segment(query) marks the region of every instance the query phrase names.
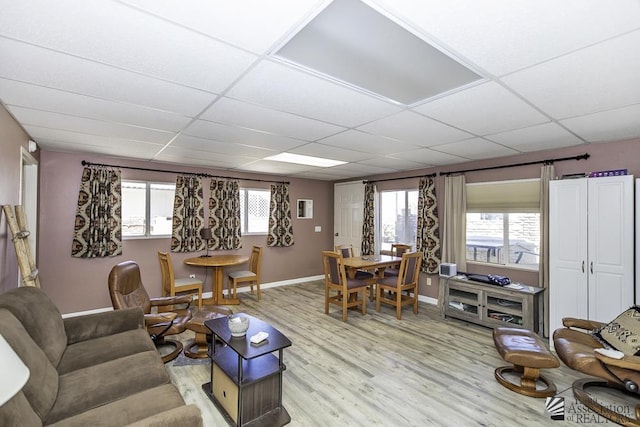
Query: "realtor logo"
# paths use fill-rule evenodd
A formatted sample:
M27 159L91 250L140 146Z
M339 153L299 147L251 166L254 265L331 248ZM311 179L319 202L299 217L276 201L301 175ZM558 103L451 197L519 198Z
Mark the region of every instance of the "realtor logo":
M554 396L552 397L547 397L545 405L546 412L548 412L551 419L556 420L564 420L565 418L564 409L565 411L565 402L563 397Z

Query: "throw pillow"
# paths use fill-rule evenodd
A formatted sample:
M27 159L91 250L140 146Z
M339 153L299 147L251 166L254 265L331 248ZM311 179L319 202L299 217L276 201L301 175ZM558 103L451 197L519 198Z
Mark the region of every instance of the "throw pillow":
M594 335L600 340L611 347L628 355L640 355L640 307L633 306L619 315L612 321L606 325L594 331Z

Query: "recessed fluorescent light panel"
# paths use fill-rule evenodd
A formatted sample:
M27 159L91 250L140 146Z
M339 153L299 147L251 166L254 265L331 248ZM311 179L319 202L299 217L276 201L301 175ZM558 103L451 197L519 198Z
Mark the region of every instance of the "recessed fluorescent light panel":
M294 154L285 152L277 155L267 157L263 160L268 160L285 162L299 164L321 167L330 167L340 165L347 163L347 162L328 159L316 157Z
M482 77L359 0L335 0L322 11L288 41L274 53L275 57L321 74L374 95L405 105L410 105L482 79Z

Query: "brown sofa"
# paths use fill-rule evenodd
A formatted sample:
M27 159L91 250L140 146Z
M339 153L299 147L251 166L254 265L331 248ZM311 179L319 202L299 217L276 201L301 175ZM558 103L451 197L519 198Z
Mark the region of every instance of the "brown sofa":
M195 405L186 405L177 388L173 385L152 341L144 328L143 311L137 308L100 313L63 319L58 309L41 289L30 287L21 287L0 295L0 332L31 371L23 390L0 408L0 426L176 426L202 426L201 413Z

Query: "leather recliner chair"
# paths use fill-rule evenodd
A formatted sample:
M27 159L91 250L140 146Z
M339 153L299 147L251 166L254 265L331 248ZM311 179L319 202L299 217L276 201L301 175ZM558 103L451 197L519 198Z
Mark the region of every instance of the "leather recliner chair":
M603 417L623 425L640 426L640 402L635 406L635 418L628 417L633 414L615 412L615 408L600 402L586 391L587 387L608 387L620 390L631 395L634 401L639 398L640 372L640 356L626 355L620 359L609 357L594 350L606 347L591 333L606 325L600 322L573 318L563 318L564 328L557 329L553 334L554 347L559 357L568 367L599 379L589 378L577 379L572 385L574 396L584 405Z
M145 326L156 346L162 354L162 359L165 363L174 359L179 355L183 348L181 341L166 338L167 335L172 335L184 332L186 323L193 317L189 307L192 300L191 295L167 297L150 298L141 280L139 265L133 261L124 261L113 267L108 278L109 292L114 310L133 307L142 307L144 314ZM166 307L171 306L171 311L152 313L152 307ZM173 305L185 305L185 308L175 309ZM162 352L162 347L170 346L170 350Z

